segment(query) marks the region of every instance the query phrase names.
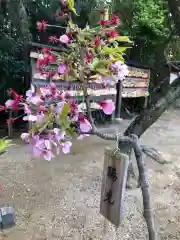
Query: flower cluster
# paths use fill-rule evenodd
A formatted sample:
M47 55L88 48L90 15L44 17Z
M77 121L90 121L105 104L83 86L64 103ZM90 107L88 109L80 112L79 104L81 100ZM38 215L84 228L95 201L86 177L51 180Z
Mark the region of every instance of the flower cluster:
M21 96L20 96L12 90L11 91L16 98L6 101L5 106L1 110L11 109L16 110L23 106L24 110L24 115L23 120L29 122L33 124L33 126L29 133L25 133L21 134L21 138L27 142L31 144L32 152L34 156L39 157L43 157L49 161L50 161L56 152L58 155L61 150L64 154L70 153L70 148L72 144L72 137L77 136L78 139L82 139L82 137L87 135L87 133L91 131L91 125L82 110L78 108L78 104L67 91L62 91L57 88L55 84L50 84L39 93L35 91L35 89L32 84L30 91L29 89L26 93L26 97L25 99ZM99 106L105 114L111 114L114 110L114 105L112 101L100 101ZM11 121L17 120L12 118Z
M51 77L59 75L59 79L63 79L64 74L68 80L79 80L82 82L80 71L81 68L80 63L80 58L86 66L84 66L86 71L84 72L87 77L91 76L94 74L98 74L102 76L102 84L107 86L107 82L103 82L104 76L106 80L109 77L110 82L115 84L118 80L123 80L128 73L127 67L124 63L124 59L123 56L127 48L120 46L120 42L130 42L129 38L125 36L120 36L116 30L116 27L118 27L120 22L117 15L111 15L107 21L105 15L105 10L101 8L100 14L102 19L98 22L98 26L95 28L91 28L90 29L88 25L85 29L79 29L70 19L67 26L66 33L61 36L50 36L49 39L50 43L57 44L57 45L61 44L69 51L60 54L52 52L47 54L44 50L40 51L38 63L37 67L40 72L49 76L50 73L44 71L44 67L52 62L56 62L58 65L58 71L51 72ZM61 1L61 6L63 6L63 9L68 17L71 12L75 12L74 1L72 0L66 1ZM37 27L39 31L45 31L47 27L52 27L45 21L37 22ZM83 59L79 56L82 56L80 52L82 50L83 52Z
M115 29L119 24L118 16L112 15L109 20L105 20L105 12L101 10L101 20L96 28L90 28L80 29L69 20L66 33L61 36L50 36L49 41L54 44L62 44L66 51L60 53L54 52L50 49L45 48L41 49L37 62L37 71L52 78L56 75L69 80L78 81L83 85L84 94L88 95L87 87L90 80L93 75L100 76L102 86L106 88L117 83L119 80L123 80L128 73L127 67L124 63L123 55L126 49L125 47L120 47L118 42L125 41L129 41L128 37L123 36L119 36ZM23 120L30 122L32 126L29 132L21 134L21 138L27 142L30 143L33 155L37 157L43 157L49 161L57 154L62 151L65 154L69 153L72 143L72 138L76 138L81 139L91 131L92 127L84 111L79 106L71 92L58 89L54 83L36 91L32 84L30 91L29 89L26 93L26 97L24 98L16 93L15 91L11 90L11 94L12 98L6 102L5 106L1 106L1 111L10 108L15 111L18 111L19 107L23 107L24 111ZM61 0L61 5L64 12L56 13L59 16L68 16L72 13L76 13L73 0ZM112 100L101 100L98 104L99 108L107 115L111 115L115 109L114 104ZM47 21L37 22L37 27L38 31L44 31L50 26ZM54 70L47 68L52 64L57 66ZM8 119L10 124L16 119Z

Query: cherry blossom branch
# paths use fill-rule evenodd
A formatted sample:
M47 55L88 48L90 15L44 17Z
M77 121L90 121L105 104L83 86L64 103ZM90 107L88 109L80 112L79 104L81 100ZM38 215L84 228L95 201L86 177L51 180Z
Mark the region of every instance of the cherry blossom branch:
M85 51L85 47L84 47L80 45L79 47L80 59L81 68L80 71L80 78L83 83L83 93L85 101L86 107L87 112L90 123L92 127L92 131L96 130L95 129L94 121L93 120L90 107L89 98L87 90L88 84L88 79L85 79L84 73L85 67L84 56Z
M80 72L80 76L83 83L83 91L86 107L87 112L89 120L91 124L92 128L91 132L89 134L95 135L101 138L101 139L108 140L115 140L119 142L120 143L124 143L131 144L132 142L131 138L130 138L127 136L119 135L104 133L98 130L95 125L93 120L90 107L89 98L87 91L87 87L88 79L87 81L84 77L84 53L83 48L80 48L80 60L82 68ZM81 133L84 134L88 134L86 133Z
M131 144L132 142L131 138L130 138L127 136L122 136L124 135L118 136L114 134L110 134L104 133L98 130L95 125L92 116L90 106L89 98L87 90L88 83L88 79L85 79L84 74L85 65L84 60L84 55L85 51L83 46L81 46L79 47L80 57L80 61L81 67L80 74L80 78L83 83L83 93L85 101L86 107L87 112L88 116L92 129L90 133L90 134L95 135L105 140L118 140L119 143L124 143ZM88 133L84 133L82 134L86 134Z

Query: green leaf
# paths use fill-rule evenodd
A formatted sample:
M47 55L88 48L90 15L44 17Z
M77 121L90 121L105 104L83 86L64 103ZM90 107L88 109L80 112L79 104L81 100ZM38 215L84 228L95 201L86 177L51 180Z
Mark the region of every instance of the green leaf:
M59 117L59 122L57 122L60 126L62 129L67 130L69 127L71 123L71 121L67 120L67 115L69 114L70 110L70 106L67 102L66 104L64 104L63 108Z
M117 54L115 54L114 58L115 56L114 61L114 62L121 61L123 63L125 63L124 59L121 55Z
M68 8L72 10L76 16L77 15L78 15L75 8L74 4L74 0L68 0Z
M66 129L70 126L69 125L68 121L64 119L60 119L60 126L62 129Z
M6 148L8 148L14 145L15 144L10 143L12 142L12 140L4 139L0 139L0 153L2 153L8 149Z
M124 53L129 47L118 47L117 49L116 47L116 52L120 53Z
M109 71L105 68L98 68L94 70L96 71L94 72L96 72L104 76L105 76L109 75Z
M104 45L103 49L102 49L105 54L107 54L111 55L115 53L116 52L115 48L112 48L105 46Z
M109 65L112 64L113 60L111 59L105 60L107 59L103 60L100 60L96 58L95 58L92 63L91 66L91 70L93 71L97 71L97 69L102 68L108 68Z
M83 29L82 32L88 34L93 34L94 35L95 34L96 35L97 33L98 35L101 29L102 29L101 26L99 26L97 27L88 29L88 28Z
M91 68L92 70L96 68L99 62L99 59L98 58L94 58L91 64Z
M65 120L66 120L67 116L70 111L70 104L67 103L65 104L64 105L61 112L60 117L60 119Z
M72 137L75 135L75 128L74 127L70 127L66 129L67 134Z
M108 7L105 13L104 20L109 20L110 15L109 10L109 9Z
M120 47L112 48L105 46L104 46L102 50L104 53L104 54L111 55L113 58L113 62L121 60L123 63L124 61L124 60L123 56L128 47Z
M103 52L106 54L115 55L113 54L119 53L123 54L129 47L120 47L112 48L105 46L103 48Z
M128 36L117 36L119 37L112 38L108 41L110 42L117 41L122 42L126 42L131 43L132 41L131 42Z

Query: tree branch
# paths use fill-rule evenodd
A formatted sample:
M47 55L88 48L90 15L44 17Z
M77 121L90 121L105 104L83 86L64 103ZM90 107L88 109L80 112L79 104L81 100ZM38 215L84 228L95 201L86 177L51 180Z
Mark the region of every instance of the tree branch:
M162 154L158 152L155 148L144 146L146 145L141 145L142 152L154 160L160 164L167 164L171 163L171 161L167 161L163 158Z
M152 209L151 205L150 196L149 186L147 173L145 167L145 163L144 163L142 151L140 146L138 137L135 135L131 135L131 136L133 140L133 147L135 155L137 162L139 172L139 176L142 193L143 199L144 213L144 217L146 221L147 227L148 228L149 240L156 240L156 235L153 218L152 213Z
M158 119L165 111L180 95L180 77L178 77L169 87L168 93L157 101L155 105L151 105L148 109L144 110L141 114L136 117L133 122L129 125L127 129L125 130L124 135L128 136L131 134L135 134L139 137Z
M131 135L131 137L125 136L121 136L111 135L98 131L95 126L93 120L91 113L89 99L87 91L87 85L88 81L84 76L84 52L83 47L79 47L80 55L80 63L81 65L80 78L83 83L83 92L85 100L87 113L92 127L92 129L91 133L101 138L108 140L114 140L119 141L119 144L124 144L130 147L131 148L133 147L137 161L137 163L139 171L139 178L141 182L141 186L143 198L144 212L144 217L146 221L148 229L149 236L149 240L156 240L156 236L155 232L151 206L149 188L148 180L146 174L145 167L142 155L142 151L138 141L138 137L134 135Z

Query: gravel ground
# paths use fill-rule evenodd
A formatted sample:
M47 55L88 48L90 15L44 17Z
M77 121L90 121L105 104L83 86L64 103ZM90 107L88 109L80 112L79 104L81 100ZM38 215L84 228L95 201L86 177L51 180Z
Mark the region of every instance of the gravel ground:
M143 240L148 239L145 222L142 216L142 201L140 189L127 190L126 194L124 208L123 221L121 227L117 230L99 214L99 207L104 148L109 145L115 145L115 143L104 141L95 137L90 137L84 141L75 141L71 154L65 156L61 155L50 163L42 160L32 159L28 153L28 146L16 141L16 146L12 148L9 152L0 158L1 167L0 182L3 186L3 190L0 194L0 205L3 206L9 204L14 207L16 214L17 222L16 226L7 231L0 232L0 239L13 240L55 240L59 239L66 240L121 240L134 239ZM156 230L158 234L158 240L162 240L180 239L180 156L180 149L179 145L180 139L180 111L168 110L157 123L152 126L142 138L142 143L154 147L162 152L166 160L172 161L172 164L160 165L148 158L145 159L148 167L149 176ZM116 131L117 126L111 126L106 130L111 132ZM121 130L129 123L124 120L120 126Z

